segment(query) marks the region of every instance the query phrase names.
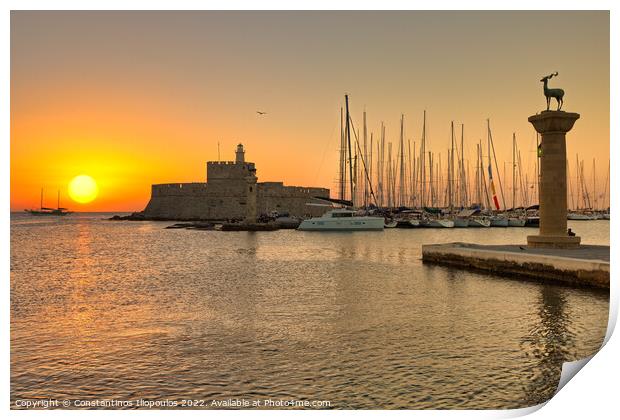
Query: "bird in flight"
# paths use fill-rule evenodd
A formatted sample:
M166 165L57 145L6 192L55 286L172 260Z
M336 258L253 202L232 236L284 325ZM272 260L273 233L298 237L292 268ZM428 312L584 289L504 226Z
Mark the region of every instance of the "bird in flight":
M257 114L260 115L264 115L268 113L266 112L260 111L256 111Z

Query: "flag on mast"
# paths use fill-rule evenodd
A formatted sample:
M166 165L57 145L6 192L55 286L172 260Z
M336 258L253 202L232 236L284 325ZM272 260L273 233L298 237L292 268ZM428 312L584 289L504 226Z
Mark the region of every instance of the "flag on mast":
M490 191L492 195L494 204L495 204L496 210L500 210L500 207L493 180L491 163L489 163L488 167Z

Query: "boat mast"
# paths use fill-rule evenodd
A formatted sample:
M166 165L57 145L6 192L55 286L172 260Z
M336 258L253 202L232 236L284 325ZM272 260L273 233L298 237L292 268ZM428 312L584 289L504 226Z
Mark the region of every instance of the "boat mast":
M369 176L370 182L369 182L371 189L372 187L373 181L373 133L371 132L370 138L369 157L369 161L368 159L369 165ZM377 205L377 203L376 202L373 204ZM375 196L375 201L376 201L376 197Z
M461 198L460 203L461 207L465 208L467 204L468 197L467 190L466 173L465 169L464 150L464 124L461 124L461 142L460 165L460 184Z
M368 161L367 146L367 131L366 116L366 112L364 109L363 118L363 158L364 164ZM363 199L364 207L367 207L368 195L368 182L365 176L364 178L364 194Z
M345 95L346 117L346 135L348 151L349 163L349 182L350 186L351 198L352 207L354 207L354 201L353 180L353 175L352 156L351 143L350 130L350 126L349 122L350 120L348 95Z
M486 198L487 209L491 210L492 209L491 202L491 198L489 194L489 190L487 186L485 174L484 176L484 162L482 152L481 139L480 141L480 149L479 147L480 155L480 162L481 178L482 182L481 187L483 185Z
M513 157L512 162L512 209L514 210L516 206L515 203L515 199L516 191L515 187L516 183L516 173L515 175L516 163L515 161L516 157L516 136L514 132L513 133L513 148L512 153Z
M408 151L407 158L408 156L407 165L409 172L408 180L409 184L407 204L408 206L412 206L413 195L412 191L413 187L413 183L412 176L413 176L412 157L411 141L409 137L407 144L408 142Z
M398 205L402 207L405 203L404 197L405 189L404 190L405 184L405 177L404 156L405 152L404 145L404 116L405 115L401 114L400 135L400 160L399 165L400 163L399 176L399 201Z
M451 148L449 154L449 159L448 182L448 197L449 199L448 206L451 212L452 211L454 202L453 199L454 193L453 189L454 169L454 125L452 120L451 123Z
M504 195L502 182L500 177L499 176L499 170L493 142L492 135L490 127L490 121L491 120L487 119L488 129L489 142L492 148L493 152L493 158L494 160L497 173L498 183L499 183L501 196L504 209L506 209L506 207ZM492 156L489 156L489 162L491 157Z
M425 205L425 195L426 185L425 180L426 182L425 171L426 167L425 162L425 147L426 125L426 110L424 110L423 123L423 127L421 147L420 160L421 182L421 195L420 206L422 209Z
M576 162L575 171L576 175L577 191L576 210L580 209L580 203L582 196L581 186L579 172L579 163L578 154L576 154Z
M414 139L413 146L413 154L411 157L411 163L412 167L411 176L411 192L412 196L411 199L412 203L411 205L415 208L417 196L417 174L416 147L416 143Z
M430 207L434 207L435 205L435 194L433 186L433 165L432 152L430 151L428 152L429 162L429 182L430 182L429 186L430 192L429 190L430 202Z
M598 209L598 198L596 192L596 175L595 158L593 158L593 172L592 176L593 180L593 203L594 207L593 207L595 210Z
M610 171L610 163L609 161L608 168L608 172L606 177L605 186L603 194L603 208L606 209L605 205L607 202L607 195L609 183Z
M344 200L346 181L346 174L345 170L346 154L345 138L344 131L344 119L342 107L340 107L340 172L338 190L338 199Z
M536 133L536 140L535 138L536 146L536 150L535 154L536 158L535 177L535 184L536 192L535 196L537 199L538 202L539 200L539 195L540 187L539 182L540 184L539 167L539 160L540 162L539 149L540 145L539 144L539 135L537 131Z

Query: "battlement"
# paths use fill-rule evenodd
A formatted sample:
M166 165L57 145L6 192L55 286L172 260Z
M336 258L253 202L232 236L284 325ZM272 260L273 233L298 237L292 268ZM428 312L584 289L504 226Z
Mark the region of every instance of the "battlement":
M207 192L208 187L206 183L169 183L165 184L156 184L152 185L152 196L167 196L182 195L203 194Z
M207 165L237 165L238 163L234 161L207 161Z
M295 196L302 196L306 197L311 196L329 196L329 189L316 187L285 186L282 182L262 182L257 184L258 186L258 191L260 195L279 196L283 197L286 196L290 197Z
M246 162L214 161L216 162L207 162L207 182L213 182L237 180L241 181L250 176L255 175L256 169L254 163Z

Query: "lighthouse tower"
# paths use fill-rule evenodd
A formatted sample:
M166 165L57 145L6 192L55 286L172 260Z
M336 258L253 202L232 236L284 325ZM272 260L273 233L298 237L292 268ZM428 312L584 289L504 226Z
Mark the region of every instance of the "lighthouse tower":
M240 142L237 146L236 153L236 163L243 163L245 162L245 158L244 156L245 154L243 145Z

